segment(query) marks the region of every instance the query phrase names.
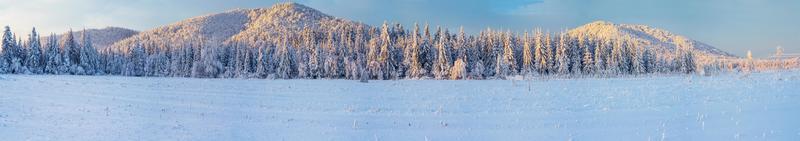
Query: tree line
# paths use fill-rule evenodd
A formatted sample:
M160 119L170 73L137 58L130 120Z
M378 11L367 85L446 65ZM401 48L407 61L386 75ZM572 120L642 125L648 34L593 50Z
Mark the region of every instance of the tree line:
M690 45L679 45L675 50L657 50L630 37L603 38L582 34L572 34L565 32L550 33L539 30L520 33L487 29L476 35L468 35L462 30L452 35L447 29L437 28L431 31L427 25L421 28L416 24L408 31L401 24L384 24L379 27L356 25L345 25L310 27L299 29L278 30L262 39L233 39L222 42L215 42L199 37L192 37L189 42L179 45L142 41L134 41L121 47L94 49L89 36L85 31L78 39L71 30L59 39L54 35L41 39L34 28L24 41L12 33L7 25L4 30L0 58L0 73L29 74L112 75L166 77L234 78L303 79L359 79L382 80L405 79L505 79L513 77L555 77L640 75L657 73L688 74L709 69L722 69L724 65L697 62L698 55Z

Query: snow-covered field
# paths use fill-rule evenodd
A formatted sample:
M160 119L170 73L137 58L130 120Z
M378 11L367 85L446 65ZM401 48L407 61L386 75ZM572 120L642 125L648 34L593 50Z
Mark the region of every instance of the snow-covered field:
M747 76L736 74L714 76L589 79L516 81L499 80L479 81L438 81L426 80L372 81L368 83L346 80L250 80L228 79L152 78L101 76L0 75L0 140L16 141L29 140L74 140L78 141L107 140L272 140L420 140L680 140L800 140L800 72L784 72L780 73L760 73Z

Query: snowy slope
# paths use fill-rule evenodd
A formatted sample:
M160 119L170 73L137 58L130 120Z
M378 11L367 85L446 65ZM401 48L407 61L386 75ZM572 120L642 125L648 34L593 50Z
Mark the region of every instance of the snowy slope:
M254 80L220 79L157 78L97 76L0 75L0 136L5 140L207 140L418 140L589 140L597 141L612 140L795 140L800 137L800 102L800 72L754 74L750 76L724 75L709 77L674 77L509 81L432 81L428 80L374 81L367 83L344 80Z
M631 37L632 39L644 44L662 51L671 51L675 50L677 46L682 45L690 46L696 50L707 55L710 55L726 57L733 57L733 55L701 42L693 40L683 36L674 34L668 31L651 27L644 25L616 24L605 21L595 21L568 31L571 36L576 36L579 34L588 35L608 39L627 39L624 37Z
M305 27L319 33L323 33L331 29L340 29L345 26L366 28L371 26L335 17L326 14L322 12L304 5L290 2L277 4L268 8L246 9L240 9L197 17L153 29L142 33L114 44L114 48L121 48L130 47L137 43L141 43L145 45L165 45L175 47L184 46L190 43L204 42L209 43L228 43L235 42L254 47L262 46L266 43L275 43L282 36L287 36L288 33L299 34ZM580 34L609 39L629 39L627 37L666 53L671 53L679 45L690 46L703 54L721 57L734 57L733 55L701 42L690 39L686 37L674 34L668 31L643 25L616 24L604 21L596 21L568 31L571 36L576 36Z
M135 35L139 32L131 29L116 27L107 27L100 29L90 29L74 31L74 36L80 40L83 32L87 32L91 38L93 46L97 49L101 49L106 48L117 42ZM44 43L48 41L49 36L43 36L40 40ZM62 36L67 33L64 33L56 35L57 39L61 39Z
M320 24L349 24L358 25L359 23L336 18L325 14L321 12L303 5L295 3L281 3L268 8L246 9L239 9L192 18L182 21L143 32L142 33L114 44L114 48L120 48L129 47L138 42L146 45L151 44L157 45L182 46L194 42L199 42L216 43L233 41L242 42L249 44L271 40L273 36L279 35L283 31L292 31L296 32L301 31L305 26L319 31Z

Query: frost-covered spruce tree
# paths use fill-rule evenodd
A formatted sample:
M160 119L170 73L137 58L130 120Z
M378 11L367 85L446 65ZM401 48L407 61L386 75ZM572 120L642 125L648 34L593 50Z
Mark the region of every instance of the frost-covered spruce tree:
M380 46L380 51L378 57L378 61L380 64L383 76L382 77L382 78L389 79L397 79L393 76L396 76L395 68L394 59L392 55L393 50L392 38L391 40L389 29L389 28L386 22L384 24L381 31L380 38L381 45Z
M181 64L181 60L186 59L187 58L184 58L183 50L182 52L183 47L179 47L175 49L174 49L170 52L171 56L169 60L169 64L170 76L175 77L180 77L181 75L181 69L183 64Z
M66 62L64 63L64 67L66 67L66 71L70 74L82 74L84 73L84 69L80 66L81 61L80 54L81 48L75 40L73 33L75 33L71 30L65 35L64 36L60 44L62 47L64 53L63 54Z
M325 52L324 57L325 55L325 59L323 64L325 77L334 79L340 77L343 71L340 66L340 60L338 48L339 48L338 43L335 38L336 37L334 32L330 31L329 33L328 31L328 36L327 41L326 41L324 50ZM276 54L279 55L281 54Z
M466 67L465 58L461 57L455 61L451 69L450 70L449 76L451 80L466 79L467 77L467 72Z
M420 78L422 75L424 70L422 67L420 60L420 54L419 56L420 51L419 42L420 38L418 32L418 25L415 23L410 39L410 45L407 46L405 50L403 63L406 67L407 65L406 76L408 78L413 78L411 79Z
M577 75L581 73L582 69L582 51L581 44L585 44L582 33L581 35L580 33L576 40L576 38L569 36L568 37L567 44L569 53L568 54L570 62L569 65L570 72L574 75Z
M424 71L420 71L420 76L431 76L433 71L433 65L436 59L435 56L436 48L434 47L432 42L435 40L432 38L428 24L427 23L424 27L424 33L421 38L420 45L420 49L419 53L420 63Z
M498 59L498 56L501 56L502 54L499 47L496 42L497 42L495 38L495 34L491 29L487 29L484 33L481 38L483 44L480 45L482 45L484 49L484 53L483 54L484 58L483 62L485 67L484 76L488 77L492 77L494 78L498 76L496 74L498 65L497 62L501 61L503 59Z
M514 44L512 35L509 30L509 32L504 33L503 46L503 51L502 60L499 64L503 65L502 66L500 70L502 71L498 72L497 72L500 77L505 77L518 74L517 73L517 65L516 60L514 56Z
M539 72L537 73L542 74L546 72L547 64L547 57L545 53L546 49L543 42L543 35L541 31L542 30L537 29L535 35L534 40L534 44L535 48L534 53L535 69Z
M553 46L553 36L549 33L545 34L543 49L543 60L546 60L541 62L545 63L541 65L543 66L542 70L544 71L544 74L553 74L557 70L555 64L556 64L555 55L555 50L553 49L557 48Z
M639 46L639 43L635 41L631 43L630 52L631 56L631 67L632 65L631 72L634 74L642 74L646 72L646 68L644 55L644 51L643 47Z
M17 37L11 32L10 27L6 26L5 25L5 29L3 33L2 50L2 59L0 59L0 73L16 73L14 74L28 73L28 69L24 64L25 51L21 44L17 44L22 41L16 41Z
M194 63L194 44L190 43L187 43L187 44L180 46L177 48L172 50L172 56L170 62L170 69L171 71L170 76L177 77L189 77L191 76L191 72L192 66Z
M271 72L271 67L269 62L270 58L272 58L271 54L269 53L266 47L258 47L258 54L256 64L255 72L255 76L259 78L264 78L268 76Z
M235 49L230 53L235 53L235 56L233 61L234 63L235 72L234 77L242 78L246 78L250 77L254 69L253 60L253 55L251 49L251 48L243 46L241 43L234 43L233 48L231 49Z
M292 40L299 39L301 40L297 41L298 42L303 42L301 43L291 43L296 47L292 53L294 54L293 56L295 57L294 62L295 60L297 74L293 77L300 79L306 79L309 77L308 66L308 56L309 58L308 50L308 46L310 46L305 43L307 40L306 34L304 30L303 32L299 38L292 38Z
M620 40L615 40L612 45L611 54L609 55L609 59L605 62L607 63L606 68L608 68L609 75L610 74L621 74L622 72L621 66L623 66L624 65L620 65L624 56L624 51L623 42Z
M319 59L318 54L319 56L318 48L315 37L315 33L309 28L305 28L303 31L302 36L303 41L301 57L303 60L299 64L302 71L298 72L301 77L306 78L314 79L319 77Z
M5 27L3 33L1 47L0 46L0 51L2 51L2 54L0 54L0 73L8 73L12 72L11 66L12 62L12 61L15 57L16 56L14 46L16 46L15 44L15 40L10 30L10 27L6 26Z
M595 62L594 60L595 66L595 70L596 74L606 75L609 73L608 68L609 55L610 55L609 51L610 41L606 39L600 39L599 41L598 39L595 49L594 55Z
M37 33L35 28L33 28L31 34L29 35L28 44L29 52L26 61L30 71L35 74L40 74L44 72L44 67L41 43L40 38L38 33Z
M568 46L567 41L567 37L565 33L561 33L558 43L555 56L556 60L556 65L557 71L556 69L557 74L563 75L568 74L570 69L569 68L570 58L568 54L569 53L567 50Z
M322 72L320 60L320 54L321 56L319 44L316 43L316 39L315 37L311 37L309 42L311 42L310 47L309 46L310 51L308 65L308 69L310 78L315 79L323 77Z
M440 35L439 40L436 45L437 51L437 57L436 62L434 66L433 72L436 79L445 79L449 77L447 76L450 72L449 70L451 66L450 61L449 48L447 43L449 42L446 36L444 36Z
M195 62L192 66L192 76L202 78L217 78L223 72L224 66L223 62L219 59L220 53L223 53L219 49L219 44L212 42L208 44L201 41L197 48L199 53L195 53L196 57L195 58Z
M590 46L588 42L584 42L586 43L581 43L582 55L583 55L582 60L582 72L585 74L594 74L595 72L595 67L593 50L589 48L591 47Z
M453 53L455 58L466 58L469 47L467 41L468 43L468 38L464 30L463 26L459 28L459 32L455 39L454 41L453 39ZM466 60L467 59L463 60L466 61Z
M123 53L119 52L113 51L109 48L104 48L106 49L101 50L103 58L105 58L103 62L104 68L103 73L107 74L116 75L123 75L123 71L126 67L126 61L127 59Z
M282 42L278 47L278 49L276 53L276 57L278 57L274 59L278 62L277 63L276 78L285 79L290 79L295 75L294 71L295 71L294 57L292 51L293 47L290 47L286 38L284 38Z
M84 74L90 75L99 74L100 71L98 66L100 63L100 59L98 58L98 54L96 49L93 46L90 35L88 34L86 30L85 29L82 33L82 40L83 42L79 52L80 56L79 55L80 67L84 69Z
M149 56L148 58L153 65L151 69L152 69L151 76L155 76L160 77L169 76L170 72L169 66L166 66L170 63L169 60L169 55L166 53L171 51L170 50L168 46L161 46L163 47L158 47L154 49L154 53Z
M16 34L14 38L17 39L16 46L15 48L17 49L17 58L19 58L19 64L20 64L18 69L22 69L17 72L24 74L28 74L31 72L30 71L27 65L27 59L29 50L28 49L28 44L24 41L23 41L21 37L17 37Z
M525 31L523 39L520 39L523 41L522 62L521 74L526 75L533 75L534 69L535 67L533 51L531 48L530 38L529 37L529 33Z
M128 48L127 59L128 57L125 68L123 75L132 76L145 76L145 70L144 70L146 63L147 55L145 49L139 42L135 43L133 47Z
M687 74L691 73L695 71L695 67L694 56L690 48L691 47L683 46L678 47L676 52L677 54L676 53L677 58L675 59L677 63L676 64L680 73L684 73ZM753 70L754 67L751 62L748 68L751 70ZM748 58L752 58L749 52L748 53ZM753 59L749 59L747 60L751 60Z
M55 34L52 34L48 37L48 41L46 42L46 46L45 61L44 72L48 74L60 74L59 67L62 63L62 58L60 49L58 47L57 40Z

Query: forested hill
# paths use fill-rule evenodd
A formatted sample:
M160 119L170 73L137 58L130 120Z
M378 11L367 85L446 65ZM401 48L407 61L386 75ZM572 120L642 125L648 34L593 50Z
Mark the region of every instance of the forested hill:
M662 30L639 25L614 24L609 22L594 22L570 31L549 34L540 30L520 31L501 31L488 29L474 35L468 35L461 31L449 31L445 28L432 28L427 25L405 25L384 23L378 26L371 26L331 16L309 7L294 3L281 3L268 8L231 10L227 12L202 16L142 32L117 42L110 47L97 50L91 43L80 40L79 36L63 36L58 43L39 45L41 41L33 40L18 44L7 28L3 44L3 58L0 73L102 74L137 76L172 76L176 77L316 79L320 78L341 79L501 79L518 76L610 76L667 73L681 74L699 72L738 69L727 62L716 61L715 58L731 58L729 54L705 44Z
M83 35L83 31L93 38L90 38L93 44L94 48L99 49L103 49L109 47L115 43L133 36L139 33L138 31L130 29L119 27L104 27L106 28L94 29L88 29L76 31L71 34L79 35L77 36ZM68 33L58 34L57 33L56 38L59 39L63 39L63 35ZM44 36L40 38L46 40L50 36Z

